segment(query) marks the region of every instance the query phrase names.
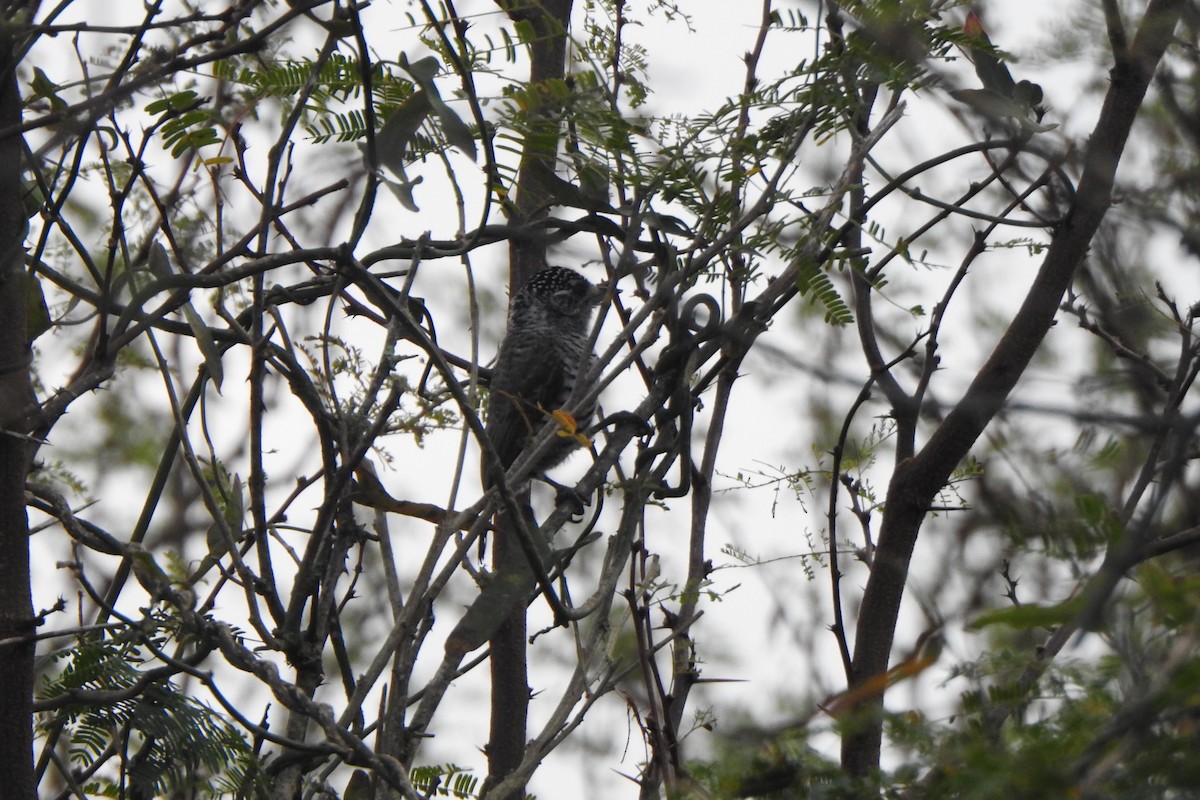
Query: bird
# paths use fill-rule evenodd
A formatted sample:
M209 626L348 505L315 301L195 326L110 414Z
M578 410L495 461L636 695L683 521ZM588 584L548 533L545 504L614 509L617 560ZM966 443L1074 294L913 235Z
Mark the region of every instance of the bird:
M500 343L490 380L484 445L492 450L482 458L481 475L484 491L492 489L498 467L506 471L518 458L554 413L571 403L580 383L597 359L589 347L589 329L594 309L608 292L566 267L546 267L535 273L510 299L506 331ZM489 775L484 784L485 793L523 760L529 701L526 608L539 582L551 598L555 596L548 577L555 561L548 535L538 530L531 503L531 477L547 480L543 473L566 458L584 440L584 436L556 436L551 447L534 463L530 478L510 487L516 496L495 511L490 528L495 540L491 573L481 577L481 591L445 640L445 651L456 667L463 655L490 642L491 700L491 731L487 748ZM594 401L574 408L575 432L586 428L595 411ZM487 535L479 537L479 557L482 562ZM556 623L562 607L555 606Z
M566 406L580 379L588 372L596 357L588 351L589 330L593 312L607 292L571 269L552 265L535 273L511 299L505 334L500 344L490 383L490 396L485 428L492 449L504 470L511 466L550 417L550 413ZM576 436L560 436L531 472L538 475L562 462L581 442ZM595 402L575 411L576 430L585 429L595 410ZM493 483L490 461L485 457L482 464L482 482L486 491Z

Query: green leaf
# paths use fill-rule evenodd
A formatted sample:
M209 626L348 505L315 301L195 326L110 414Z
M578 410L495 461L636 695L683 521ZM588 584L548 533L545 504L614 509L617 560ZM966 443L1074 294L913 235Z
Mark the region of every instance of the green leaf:
M800 265L797 277L797 288L802 296L807 295L813 298L825 308L825 320L831 324L841 326L852 324L854 319L852 312L840 296L828 275L815 262L806 262Z
M984 29L981 20L974 12L969 12L964 27L964 32L969 39L973 39L971 50L968 54L973 62L978 76L984 87L1006 97L1012 97L1015 83L1007 67L995 54L996 49Z
M237 472L230 478L223 464L217 462L207 482L212 489L220 508L224 525L232 534L235 544L243 540L243 520L245 507L244 486ZM224 556L230 553L230 543L219 521L215 520L206 529L206 543L208 552L188 578L190 583L195 583L201 578Z
M975 618L968 627L976 630L995 625L1004 625L1019 629L1055 627L1070 621L1078 615L1082 607L1081 597L1075 597L1061 604L1050 606L1030 604L1003 608L984 612Z
M30 86L35 96L45 99L50 103L52 110L57 111L67 108L69 104L57 94L63 88L50 80L43 70L39 67L34 67L34 79L30 82Z
M61 672L43 677L42 699L61 698L76 690L118 693L118 698L98 705L85 699L71 699L59 709L54 728L65 734L60 742L72 763L91 772L99 765L98 758L107 761L117 743L139 742L139 762L122 774L129 787L125 793L107 790L105 781L91 784L87 797L126 797L252 798L267 797L263 771L252 748L232 724L210 708L186 696L182 688L170 680L158 679L146 684L147 673L134 666L147 660L142 643L150 639L161 640L168 629L152 624L153 617L148 617L136 632L114 630L111 637L81 637L60 653ZM70 724L65 728L57 727L62 720Z
M193 333L217 392L220 393L223 380L223 364L220 350L217 345L211 331L189 301L183 305L182 309L186 320Z
M486 643L519 605L527 601L536 584L535 576L525 559L524 553L519 553L518 560L497 571L469 607L450 634L445 644L445 649L448 654L464 655Z
M1028 108L1038 105L1042 101L1044 94L1042 87L1040 85L1027 80L1020 80L1014 88L1013 98L1018 102Z
M384 184L389 188L405 208L415 213L419 212L419 208L415 202L413 195L413 188L423 181L423 176L418 176L414 179L408 179L404 173L401 173L401 180L397 181L389 180L384 179Z
M406 158L410 143L432 109L425 90L418 90L390 115L375 136L376 151L380 163L393 171L396 175L403 175Z
M172 582L150 553L141 545L129 544L128 548L132 570L137 581L146 590L153 600L157 601L166 595L170 588Z
M997 119L1011 118L1017 120L1023 129L1038 133L1046 132L1056 128L1058 124L1043 124L1035 122L1029 117L1029 108L1017 100L988 89L963 89L950 91L951 96L986 116Z
M437 116L442 131L448 143L457 148L473 160L477 160L477 152L474 138L469 128L456 113L443 103L433 79L440 69L440 63L433 55L414 62L408 62L405 55L401 54L400 65L407 70L425 93L430 107Z
M200 350L209 374L219 394L223 380L223 365L220 349L217 345L210 329L197 312L189 300L183 304L182 311ZM148 255L148 261L151 272L159 277L168 277L173 275L169 256L164 246L157 241L151 245Z
M156 115L171 111L180 111L191 107L199 103L200 99L198 94L191 90L186 90L150 103L144 109L149 114Z
M578 185L553 174L548 175L546 179L546 188L551 196L553 204L595 211L611 211L607 181L593 170L580 170Z
M438 116L442 131L446 138L447 142L456 147L473 161L477 161L477 151L474 139L470 129L457 114L442 102L440 98L435 95L431 95L430 100Z
M477 797L476 791L478 778L459 766L452 764L430 765L413 767L410 773L410 780L414 787L421 791L424 796L431 797L435 796L459 798L463 800Z
M991 90L1005 96L1011 97L1015 88L1015 83L1007 66L994 55L990 50L981 48L973 50L973 55L976 71L984 88Z
M434 79L441 68L439 60L434 56L427 56L415 62L409 61L406 53L401 53L399 63L424 89Z
M149 268L152 274L160 278L167 278L173 276L173 271L171 267L169 254L161 243L156 241L151 244L149 250L147 259Z
M27 340L29 344L52 327L52 322L46 302L40 281L36 275L23 271L18 273L25 282L27 297L27 317L26 322Z
M44 206L46 198L40 186L37 181L22 179L22 200L23 208L27 218L31 218L39 213Z
M180 92L148 104L145 108L147 113L159 115L160 133L174 158L179 158L204 146L221 143L221 137L212 121L212 112L201 107L207 101L191 90Z

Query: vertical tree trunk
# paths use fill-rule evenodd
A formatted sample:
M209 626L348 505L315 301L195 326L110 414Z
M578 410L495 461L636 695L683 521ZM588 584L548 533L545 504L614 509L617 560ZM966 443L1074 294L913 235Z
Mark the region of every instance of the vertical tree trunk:
M526 606L520 602L511 615L500 627L490 641L491 710L489 739L487 745L488 773L484 792L510 774L520 765L525 751L530 690L528 683ZM512 522L503 514L495 514L495 544L493 548L493 576L505 571L504 564L519 560L524 561L526 556L510 529ZM503 800L521 800L526 792L522 789L508 795Z
M30 352L26 324L28 291L22 256L25 225L20 176L22 149L19 135L0 141L0 773L5 785L0 794L12 800L36 800L36 790L32 760L32 696L34 644L27 637L34 632L30 579L28 520L25 507L24 487L30 460L30 448L21 431L8 432L35 399L30 378ZM0 128L11 129L20 124L21 113L12 40L0 36Z
M489 739L487 746L488 774L482 794L516 769L524 758L530 690L528 683L526 609L522 603L490 640L491 712ZM559 135L557 116L554 109L532 110L529 125L533 133L526 142L519 169L513 205L509 209L511 221L519 224L547 214L551 193L548 187L554 175ZM541 82L565 77L567 36L573 0L545 0L535 3L524 0L497 0L513 20L531 23L538 36L531 49L530 90L535 91ZM510 298L536 272L547 264L545 243L521 237L510 241ZM505 536L503 515L497 515L493 558L496 569L507 559L526 558L518 543ZM523 786L498 800L519 800L526 794ZM540 145L536 143L553 141L553 145Z
M518 174L514 200L509 209L510 220L516 225L548 215L548 205L553 195L551 188L554 175L560 132L556 108L529 109L530 135L525 142ZM566 45L573 0L497 0L514 21L529 22L538 37L531 49L529 90L536 92L538 86L548 80L563 79L566 73ZM531 241L523 237L514 237L510 242L510 295L516 292L533 274L546 265L545 245L539 241Z

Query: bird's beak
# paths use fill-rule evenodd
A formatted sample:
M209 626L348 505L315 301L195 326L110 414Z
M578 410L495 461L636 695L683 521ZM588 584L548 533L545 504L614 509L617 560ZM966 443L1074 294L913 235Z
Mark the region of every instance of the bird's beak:
M610 297L614 297L621 293L620 289L614 286L610 286L608 282L604 281L599 283L594 286L592 297L592 304L598 305Z

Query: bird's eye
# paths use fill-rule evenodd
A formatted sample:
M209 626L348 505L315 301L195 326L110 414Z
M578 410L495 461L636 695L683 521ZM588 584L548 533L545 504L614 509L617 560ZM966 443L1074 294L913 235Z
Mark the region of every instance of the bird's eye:
M561 313L568 313L573 310L577 303L578 299L574 290L567 289L554 292L551 298L551 304L553 308Z

